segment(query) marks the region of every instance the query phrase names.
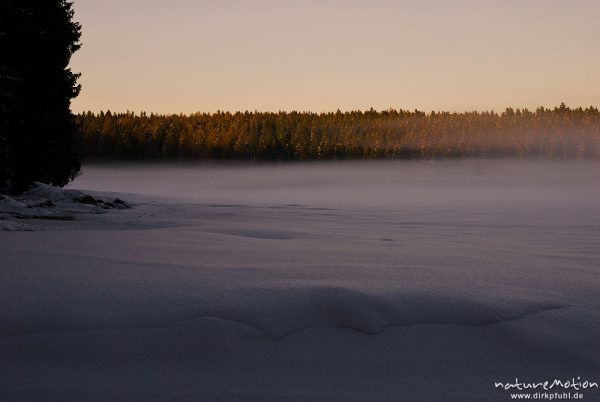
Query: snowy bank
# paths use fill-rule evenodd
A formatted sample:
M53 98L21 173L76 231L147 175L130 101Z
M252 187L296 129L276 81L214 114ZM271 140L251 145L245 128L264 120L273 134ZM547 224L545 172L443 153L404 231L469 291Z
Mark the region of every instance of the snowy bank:
M132 205L120 199L103 196L95 196L76 190L59 188L38 182L29 190L19 195L0 195L0 230L14 231L18 230L31 231L41 229L30 223L31 220L73 220L79 214L101 214L110 209L128 209Z

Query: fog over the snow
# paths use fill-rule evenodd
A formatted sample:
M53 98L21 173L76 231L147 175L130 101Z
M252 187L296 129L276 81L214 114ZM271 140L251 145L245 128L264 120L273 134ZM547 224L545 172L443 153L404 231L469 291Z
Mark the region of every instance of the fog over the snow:
M308 205L318 207L353 207L380 208L419 207L524 206L539 207L557 205L595 205L600 193L600 163L587 161L499 160L391 161L318 162L310 163L243 163L217 162L198 164L111 164L83 166L83 174L69 186L78 189L140 194L154 197L186 200L209 203L224 203L246 205Z

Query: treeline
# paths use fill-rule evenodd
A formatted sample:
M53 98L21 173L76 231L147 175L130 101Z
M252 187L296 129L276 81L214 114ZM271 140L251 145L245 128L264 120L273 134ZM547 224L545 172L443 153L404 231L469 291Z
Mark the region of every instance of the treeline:
M554 109L540 108L534 111L508 108L501 114L490 112L473 112L461 113L408 111L404 110L335 112L331 113L285 112L272 113L260 112L218 112L213 114L169 115L100 112L96 114L89 112L81 114L77 118L86 160L149 160L222 159L281 160L408 158L528 156L555 158L598 158L600 154L600 112L594 107L571 109L562 104Z

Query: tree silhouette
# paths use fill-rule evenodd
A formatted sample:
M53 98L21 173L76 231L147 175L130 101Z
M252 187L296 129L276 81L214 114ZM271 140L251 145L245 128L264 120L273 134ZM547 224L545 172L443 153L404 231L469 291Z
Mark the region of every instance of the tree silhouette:
M0 189L22 191L35 181L63 186L76 176L80 168L78 137L74 117L70 110L70 101L81 91L77 81L79 74L73 74L68 67L72 54L80 48L81 26L73 20L72 3L65 0L0 0Z

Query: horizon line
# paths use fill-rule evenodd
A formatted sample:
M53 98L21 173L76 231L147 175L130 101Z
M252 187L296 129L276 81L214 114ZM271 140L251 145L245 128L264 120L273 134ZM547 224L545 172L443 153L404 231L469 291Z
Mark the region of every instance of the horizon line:
M264 110L257 109L251 110L224 110L218 109L214 111L174 112L155 112L143 110L136 111L128 109L124 111L120 110L102 109L98 111L89 110L83 110L76 112L72 113L78 115L90 113L95 114L105 113L118 114L148 114L162 116L188 116L200 114L208 115L221 114L244 114L248 113L255 114L276 114L285 113L314 114L319 115L324 114L377 112L375 113L393 112L423 113L429 115L432 113L438 114L451 114L484 113L500 114L509 110L525 112L535 112L539 110L552 110L564 108L570 110L598 110L600 105L574 106L567 105L563 102L559 103L561 104L550 106L539 105L534 108L507 106L503 110L489 109L470 109L461 111L442 109L428 111L419 109L397 108L391 107L384 109L376 109L372 107L365 109L349 109L323 110L319 111L294 109Z

